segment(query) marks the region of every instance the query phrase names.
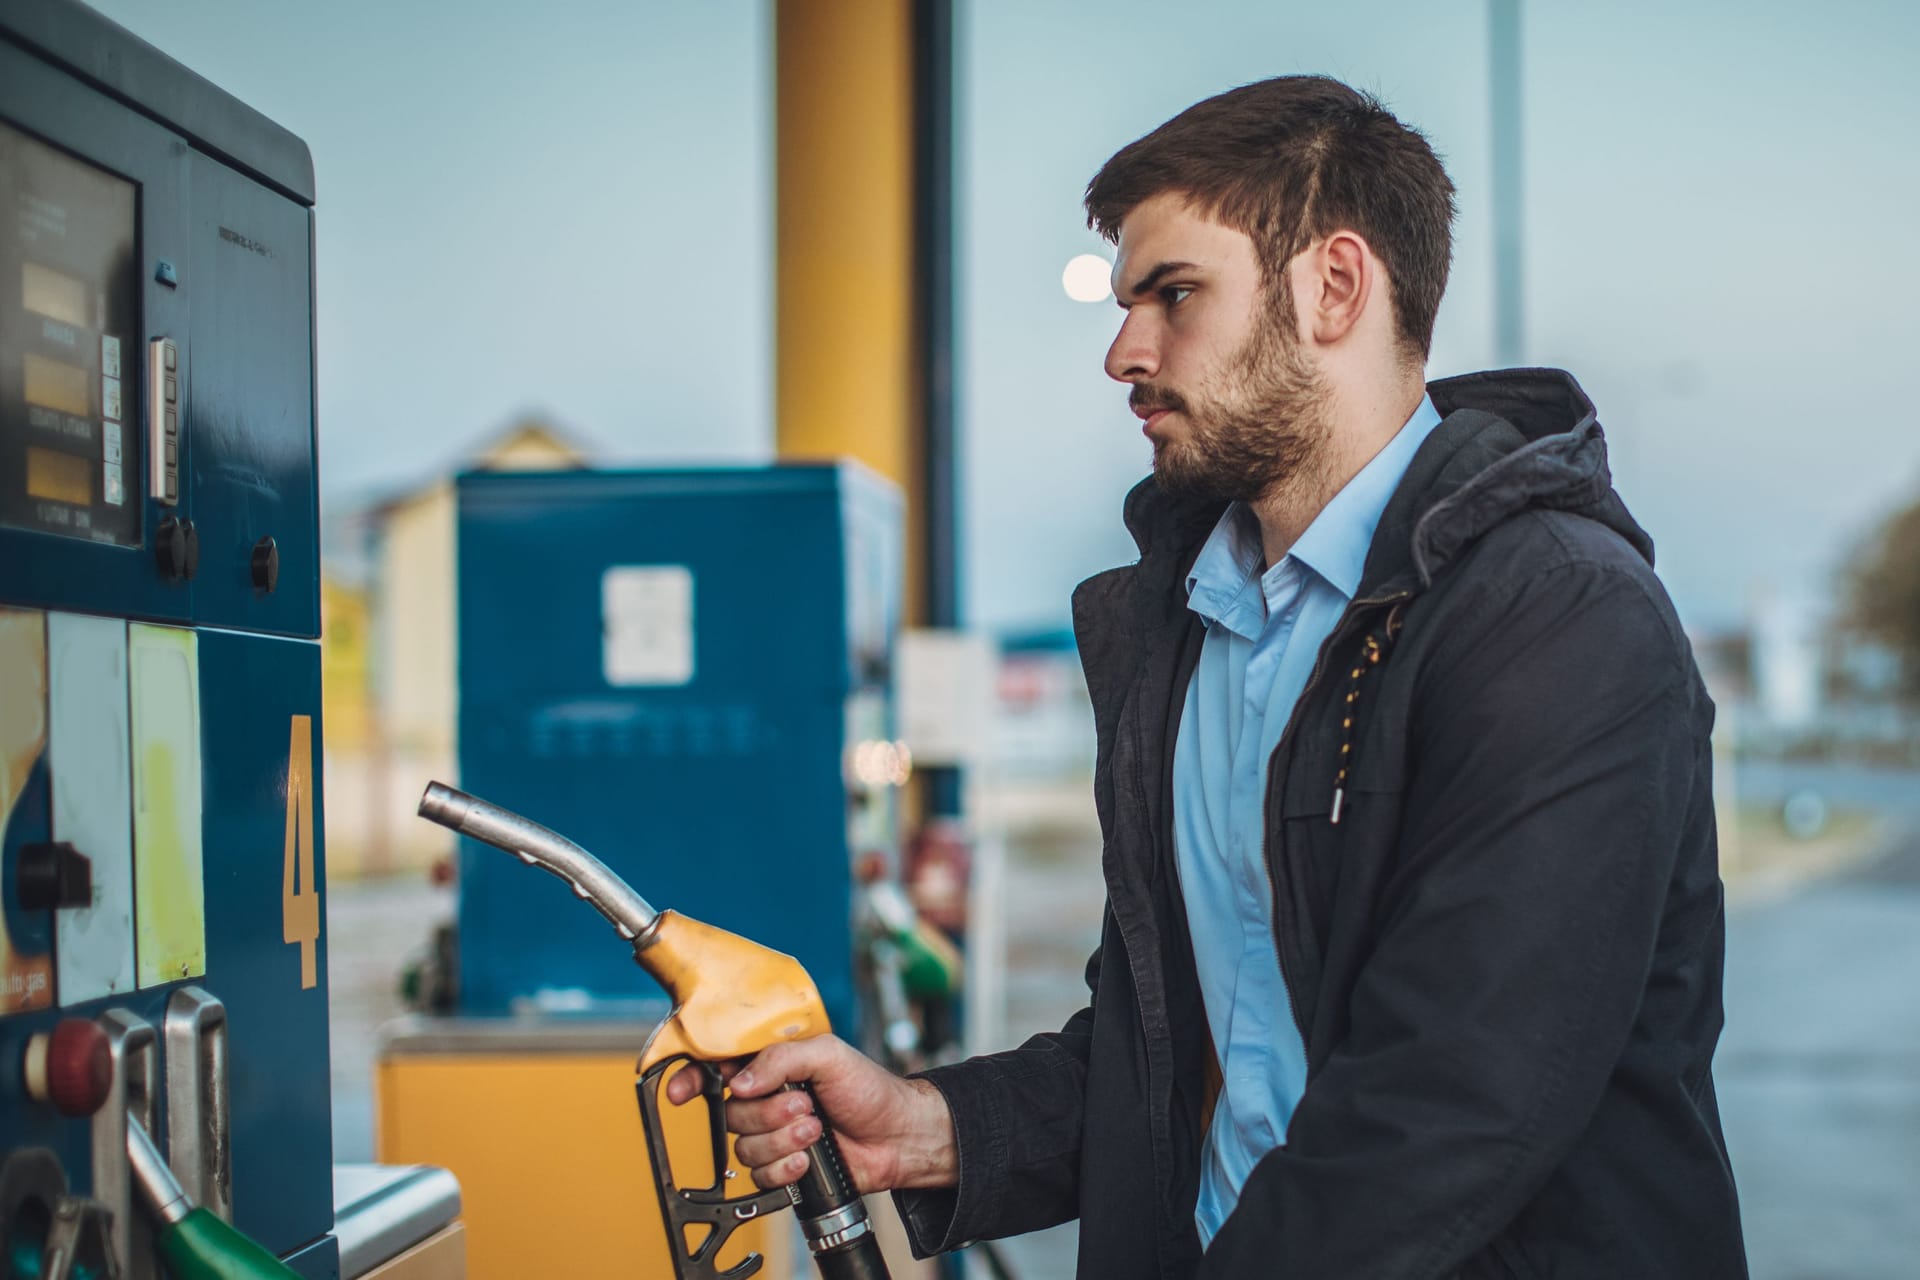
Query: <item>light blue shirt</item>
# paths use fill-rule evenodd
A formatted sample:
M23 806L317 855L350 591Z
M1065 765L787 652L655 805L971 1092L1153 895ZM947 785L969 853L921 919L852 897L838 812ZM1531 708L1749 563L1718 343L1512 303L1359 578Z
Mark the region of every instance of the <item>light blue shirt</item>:
M1252 510L1236 502L1220 519L1188 575L1188 604L1208 625L1199 662L1190 682L1174 752L1174 817L1176 853L1203 1000L1223 1082L1204 1147L1196 1217L1203 1244L1209 1243L1235 1206L1250 1171L1265 1154L1283 1144L1288 1122L1306 1084L1306 1057L1275 952L1270 882L1264 852L1264 801L1268 763L1324 642L1356 592L1378 522L1416 452L1441 417L1425 397L1406 425L1325 507L1280 562L1265 570L1260 530Z

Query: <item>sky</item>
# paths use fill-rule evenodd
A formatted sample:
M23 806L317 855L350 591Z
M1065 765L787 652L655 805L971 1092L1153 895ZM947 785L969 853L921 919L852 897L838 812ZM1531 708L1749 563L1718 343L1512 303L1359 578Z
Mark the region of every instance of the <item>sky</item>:
M732 0L693 4L383 0L102 0L93 6L303 138L315 161L320 448L324 505L336 509L427 477L523 414L552 419L598 452L619 459L762 461L771 453L772 53L763 5Z
M772 55L768 0L681 4L559 0L539 7L445 0L296 5L279 0L99 0L98 8L306 139L316 156L322 499L332 511L431 474L522 413L550 417L613 462L765 461L772 450ZM1920 7L1893 0L1828 4L1535 0L1523 21L1527 362L1571 369L1599 405L1620 492L1659 545L1659 570L1692 625L1737 624L1761 590L1822 594L1877 516L1920 490L1920 440L1902 383L1920 343L1920 243L1910 233L1920 195ZM1485 6L1473 0L1193 3L958 0L959 351L965 613L993 628L1064 625L1073 583L1132 556L1119 500L1149 466L1148 444L1100 365L1120 312L1067 298L1059 274L1074 254L1111 251L1086 229L1078 201L1087 179L1113 151L1201 97L1272 73L1323 71L1370 90L1432 139L1461 193L1452 283L1440 314L1430 372L1440 377L1494 362Z

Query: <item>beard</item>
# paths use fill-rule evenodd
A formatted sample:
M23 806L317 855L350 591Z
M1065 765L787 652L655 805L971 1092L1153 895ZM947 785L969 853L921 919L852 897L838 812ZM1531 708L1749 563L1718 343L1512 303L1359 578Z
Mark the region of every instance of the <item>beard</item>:
M1178 438L1155 442L1153 468L1160 489L1175 495L1213 501L1255 502L1287 488L1306 486L1325 468L1331 397L1325 381L1300 347L1289 305L1266 316L1214 386L1186 394L1150 384L1136 385L1129 399L1136 410L1172 409L1182 415L1187 430Z

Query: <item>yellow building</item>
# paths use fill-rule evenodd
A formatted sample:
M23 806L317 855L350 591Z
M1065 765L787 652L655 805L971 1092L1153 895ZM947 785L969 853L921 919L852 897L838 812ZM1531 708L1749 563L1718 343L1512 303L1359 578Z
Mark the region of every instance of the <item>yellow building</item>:
M367 587L322 574L321 605L323 707L325 739L329 752L365 753L373 743L373 712L368 637L370 617Z

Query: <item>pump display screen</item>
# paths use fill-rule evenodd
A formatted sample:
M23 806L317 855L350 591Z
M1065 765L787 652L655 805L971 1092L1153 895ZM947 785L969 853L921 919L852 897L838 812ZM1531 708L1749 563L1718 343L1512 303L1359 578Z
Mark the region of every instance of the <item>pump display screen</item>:
M139 295L135 185L0 122L0 524L124 546L140 542L141 484Z

